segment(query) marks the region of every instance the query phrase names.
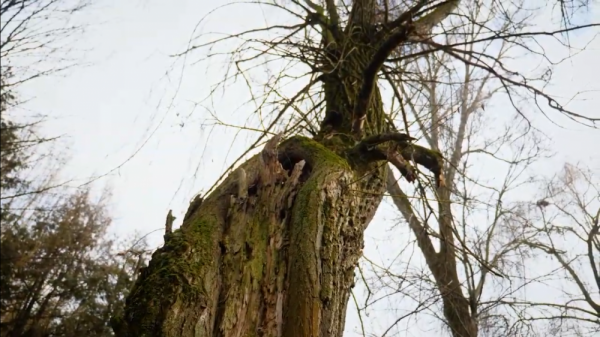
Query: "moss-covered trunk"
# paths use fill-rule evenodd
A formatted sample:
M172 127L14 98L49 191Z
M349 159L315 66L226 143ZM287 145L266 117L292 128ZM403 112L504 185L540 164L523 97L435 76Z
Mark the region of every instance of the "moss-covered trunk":
M354 268L361 253L364 230L370 220L381 197L382 179L375 179L375 185L365 186L345 159L313 140L296 137L283 142L278 149L281 169L266 177L260 172L267 164L261 154L251 159L231 174L221 186L194 211L181 228L167 237L165 245L154 254L128 299L126 313L115 325L122 336L338 336L342 334L349 291L353 284ZM378 193L364 193L364 187Z

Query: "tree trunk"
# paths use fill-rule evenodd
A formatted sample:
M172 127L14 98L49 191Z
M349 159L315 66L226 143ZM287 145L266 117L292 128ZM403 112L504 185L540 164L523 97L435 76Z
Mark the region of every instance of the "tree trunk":
M338 336L342 334L349 291L353 284L354 268L361 254L364 230L373 215L382 195L383 179L370 178L370 184L358 183L357 175L345 159L315 141L306 138L294 137L282 143L278 150L282 169L268 176L261 170L272 168L262 154L255 156L239 168L186 220L180 230L174 232L156 253L127 300L126 327L120 326L119 336ZM245 173L249 185L239 184L241 172ZM374 193L357 193L362 188ZM247 197L237 191L247 191Z
M181 228L165 237L165 245L154 253L148 267L144 269L127 299L124 317L113 317L112 324L117 336L159 336L196 337L262 336L293 337L342 336L349 293L353 285L354 271L363 247L363 233L382 199L386 185L387 167L381 160L390 160L409 179L414 179L401 153L410 154L411 159L440 176L441 158L432 151L408 144L406 135L388 133L391 127L383 110L376 76L387 55L401 42L406 40L409 28L399 26L409 19L400 17L395 23L398 27L389 38L378 33L373 23L376 1L362 0L354 3L351 23L342 31L340 27L327 27L323 33L327 56L312 66L321 71L327 112L330 118L326 117L316 138L292 137L277 145L279 137L270 140L263 151L239 167L204 201L192 204ZM330 10L330 23L337 21Z

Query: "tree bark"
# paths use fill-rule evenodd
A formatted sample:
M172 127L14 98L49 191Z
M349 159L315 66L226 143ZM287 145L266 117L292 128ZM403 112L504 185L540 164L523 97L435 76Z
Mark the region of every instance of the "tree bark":
M269 166L260 154L254 157L237 169L190 217L155 254L128 298L125 317L113 321L119 336L341 336L344 326L346 305L354 276L354 268L361 254L364 229L373 216L384 186L382 179L370 179L372 185L357 183L356 174L346 160L313 140L295 136L281 144L275 164L280 165L279 169L272 170L268 180L260 172ZM236 179L240 170L245 171L248 178L247 197L238 197L235 192L240 188ZM357 193L361 188L379 193Z

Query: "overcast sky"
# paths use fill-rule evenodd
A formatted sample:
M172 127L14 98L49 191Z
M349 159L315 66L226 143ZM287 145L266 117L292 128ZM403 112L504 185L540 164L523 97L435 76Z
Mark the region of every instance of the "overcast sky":
M208 94L209 86L216 82L222 65L201 63L194 65L192 56L184 69L169 55L183 50L195 29L226 31L240 30L255 23L264 23L267 9L245 5L217 12L197 28L198 20L216 6L215 2L206 0L159 1L155 0L105 0L75 18L91 25L76 47L86 51L85 60L89 65L72 69L61 78L53 77L37 80L23 87L22 95L33 99L24 106L32 113L44 113L51 117L44 130L51 135L66 135L72 159L63 172L64 177L76 177L81 184L92 176L109 174L96 183L112 185L114 195L111 206L114 217L114 231L122 236L136 231L147 233L162 227L168 210L173 209L179 226L190 199L196 194L210 187L224 170L257 134L246 132L233 141L236 130L210 127L208 111L195 104ZM568 107L600 118L600 40L597 29L573 36L573 43L580 46L589 41L586 51L558 67L550 91L567 98L580 91L588 91L583 100L573 101ZM540 117L535 124L552 138L557 157L545 164L544 173L550 174L558 170L564 161L581 162L600 172L600 154L592 149L600 146L600 132L570 123L560 129ZM238 86L233 86L215 96L213 110L230 123L243 124L250 108L237 109L249 95ZM365 251L378 256L374 239L390 236L388 230L396 216L389 206L383 206L368 230ZM162 243L162 230L149 236L154 246ZM507 106L489 107L489 113L505 113ZM349 326L355 327L357 322L350 318ZM597 9L591 15L600 21ZM180 77L182 68L186 76Z

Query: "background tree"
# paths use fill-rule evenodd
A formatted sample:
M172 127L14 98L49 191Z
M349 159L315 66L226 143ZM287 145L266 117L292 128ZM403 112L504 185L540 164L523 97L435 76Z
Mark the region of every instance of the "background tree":
M111 220L106 213L105 198L97 201L90 199L89 191L84 190L79 192L52 198L53 204L44 205L38 204L28 217L12 223L4 221L2 228L1 246L2 250L0 278L2 297L1 301L2 313L1 324L3 336L112 336L108 323L110 316L121 311L124 297L134 280L140 266L139 257L129 251L118 256L116 251L122 243L110 239L106 232ZM137 255L144 254L144 241L136 246Z
M77 21L77 14L89 6L90 1L86 0L71 1L65 0L2 0L0 4L0 13L2 20L0 27L0 56L3 60L1 67L3 75L10 73L14 76L6 76L4 84L5 90L14 88L33 79L61 72L77 64L79 60L76 56L72 56L74 51L71 47L73 41L81 36L85 26Z
M108 213L107 194L96 197L91 187L73 189L58 180L61 166L66 163L65 153L55 151L57 137L45 137L40 129L44 116L26 117L20 107L19 89L22 84L44 76L54 75L74 65L77 61L68 57L69 42L79 34L83 26L73 24L74 14L86 6L86 2L78 1L42 0L2 1L0 6L1 22L0 55L2 59L0 82L1 104L0 147L1 237L0 280L1 296L0 335L4 337L79 336L110 336L109 317L123 311L123 300L136 276L146 255L146 245L144 239L128 242L111 238L107 231L111 221Z
M60 73L77 64L77 58L70 58L71 53L70 44L80 36L84 26L77 23L76 14L88 6L88 1L42 0L3 0L0 4L0 56L2 60L0 67L1 122L2 148L1 175L3 192L2 199L3 216L9 216L9 205L21 197L48 189L47 179L40 179L25 170L50 157L51 147L57 138L40 135L39 128L45 117L44 115L28 116L18 107L24 98L19 97L19 86L38 78ZM65 154L53 153L63 159ZM47 172L43 176L48 178L53 175ZM44 148L36 152L34 148Z
M516 312L520 313L517 323L530 325L534 322L546 322L546 334L565 334L570 333L580 336L594 336L600 332L600 279L599 275L600 243L599 226L600 204L599 177L591 170L567 163L562 170L553 177L545 181L539 194L540 198L537 202L521 205L519 214L513 220L516 226L521 226L531 234L523 238L523 243L532 249L535 254L547 263L533 265L536 272L547 276L556 282L540 282L539 286L544 294L554 294L537 301L525 298L506 298L502 304L509 305ZM551 284L558 285L551 288Z
M502 83L490 73L472 65L480 54L494 59L493 72L506 76L503 65L511 55L511 38L476 47L468 42L478 40L485 27L496 26L503 30L510 25L517 33L528 27L516 19L522 16L522 6L502 16L476 5L444 27L446 44L467 44L464 61L453 59L450 54L437 51L390 69L386 76L398 79L396 87L391 90L401 104L391 108L390 114L407 126L413 136L422 138L431 148L439 149L448 161L444 172L451 197L445 201L427 190L426 180L413 188L401 184L392 175L388 176L388 191L403 221L386 235L393 239L379 238L377 251L371 249L359 267L358 288L353 291L359 317L354 320L360 322L359 334L385 336L404 331L444 334L434 322L441 319L447 329L452 324L442 314L450 301L459 301L451 307L458 308L461 300L481 336L545 335L571 332L577 324L580 331L594 332L597 328L576 317L546 315L546 321L524 318L536 316L515 304L520 301L535 306L542 306L543 299L536 299L535 294L544 294L546 299L552 293L545 284L557 285L550 278L556 269L532 272L539 263L527 240L536 240L538 233L521 223L524 207L535 206L535 202L521 200L522 196L539 184L537 162L550 154L543 134L531 128L528 120L517 111L512 115L496 116L489 108L502 103ZM444 240L439 229L445 226L456 236L456 243L447 249L454 250L457 257L456 276L450 283L459 284L461 297L453 299L438 284L446 284L436 267L445 256L440 253ZM436 212L439 203L445 203L453 216L444 224ZM428 46L408 51L416 54ZM563 298L573 300L578 297L572 294ZM565 323L570 318L573 324Z
M119 335L173 336L210 335L337 336L342 335L349 292L353 284L353 272L362 249L363 233L382 199L387 179L386 162L392 163L409 182L421 181L422 174L414 166L414 162L432 173L432 184L419 183L439 200L437 213L440 220L440 249L420 247L439 257L430 266L443 301L443 315L453 336L476 336L479 328L458 280L459 251L455 248L460 241L455 234L450 209L453 178L448 184L449 165L455 158L442 159L440 143L432 149L410 143L412 138L395 130L406 125L406 120L394 121L384 107L383 82L396 86L398 79L386 77L386 72L404 73L398 62L440 51L474 68L484 70L501 83L506 94L546 99L550 107L583 123L593 123L595 119L564 108L530 78L501 64L503 72L496 71L497 55L488 56L468 47L502 40L515 47L529 48L522 41L545 35L557 35L579 27L553 32L520 31L522 19L509 20L506 26L485 26L478 40L456 44L447 39L444 22L473 9L472 2L446 1L417 1L409 3L394 3L361 0L348 3L300 1L262 3L290 14L277 16L264 27L215 39L206 43L198 42L187 51L210 47L208 57L226 54L226 41L242 40L231 55L232 70L220 84L224 88L238 77L249 83L257 80L252 70L277 61L283 71L280 76L266 76L264 87L248 86L265 130L254 146L278 128L290 137L279 144L281 133L272 137L260 152L238 167L208 193L192 202L180 229L167 235L165 245L157 251L129 295L124 316L115 318L114 326ZM282 87L297 80L302 88L289 99L283 95ZM484 9L497 15L506 15L505 7L491 0ZM275 115L266 114L267 103L280 107Z

